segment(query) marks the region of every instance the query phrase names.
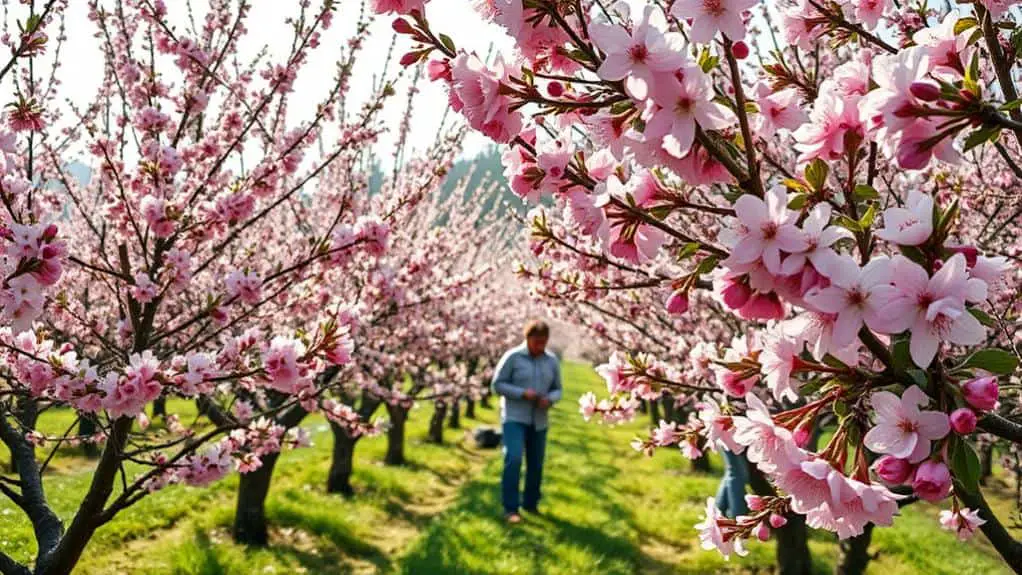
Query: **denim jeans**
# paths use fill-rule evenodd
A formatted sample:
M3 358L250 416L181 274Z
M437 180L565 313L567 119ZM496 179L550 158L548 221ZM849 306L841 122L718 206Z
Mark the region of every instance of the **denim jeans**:
M745 499L745 486L748 481L747 463L744 455L735 454L725 449L721 451L725 462L725 472L716 495L716 503L719 510L725 515L732 518L749 513Z
M532 425L506 420L503 424L504 458L504 468L502 476L502 501L505 513L516 513L519 508L519 489L523 456L526 464L526 472L524 496L521 502L523 507L528 510L535 510L541 497L540 488L541 484L547 429L538 430Z

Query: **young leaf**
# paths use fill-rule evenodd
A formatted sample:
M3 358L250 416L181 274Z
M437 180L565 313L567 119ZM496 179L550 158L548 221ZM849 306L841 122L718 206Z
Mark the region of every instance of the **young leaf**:
M977 351L967 358L962 367L982 369L998 375L1007 375L1013 373L1018 365L1018 359L1011 353L1001 349L991 348Z
M805 180L809 183L813 190L819 191L823 188L829 171L829 166L824 162L818 158L805 167Z
M953 436L950 446L949 460L950 468L956 479L967 492L975 493L978 488L981 469L979 458L972 446L962 439Z

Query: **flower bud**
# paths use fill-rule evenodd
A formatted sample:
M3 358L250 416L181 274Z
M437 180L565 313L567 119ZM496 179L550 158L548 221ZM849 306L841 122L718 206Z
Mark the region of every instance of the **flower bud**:
M803 424L794 430L793 435L793 439L798 447L805 448L809 443L811 436L810 430L808 424Z
M723 288L721 294L723 302L731 309L738 309L745 305L751 297L751 290L748 285L738 282L730 282L727 286Z
M952 412L950 416L950 423L955 432L961 435L966 435L970 434L976 429L977 423L977 417L974 411L968 408L959 408Z
M909 86L909 90L912 95L921 100L928 102L936 101L941 97L940 88L932 82L922 81L915 81Z
M564 92L564 86L559 82L553 81L555 82L550 82L547 86L547 91L550 96L556 98L561 96Z
M732 46L732 52L736 59L741 60L745 59L749 56L750 50L747 44L742 41L737 41Z
M669 314L674 315L680 315L685 313L689 309L688 292L681 290L676 290L666 299L666 308Z
M406 20L402 18L398 18L393 21L392 26L394 31L400 34L410 34L414 33L414 29L410 23Z
M912 466L907 460L898 458L890 455L884 455L874 463L873 468L877 475L884 481L891 484L901 484L907 481L911 475L913 470Z
M925 461L917 468L912 483L913 491L922 499L932 502L937 502L947 497L951 487L951 477L949 469L943 462Z
M399 64L404 67L407 67L417 62L421 58L422 53L418 51L413 51L404 54L400 59Z
M54 239L58 233L58 229L57 225L50 223L45 229L42 235L43 239L47 241Z
M770 534L770 530L766 522L761 522L755 527L754 532L755 536L761 541L765 542L769 540Z
M782 515L776 513L772 513L769 518L769 522L771 527L778 529L782 527L787 524L787 519Z
M962 390L965 398L968 403L977 410L986 411L994 409L998 403L999 389L996 377L990 376L972 379L967 381L962 384Z
M765 508L765 504L763 500L760 496L750 494L746 494L745 497L746 504L750 511L759 511Z
M960 253L964 255L968 268L973 268L977 262L979 254L978 248L976 246L968 245L959 245L957 246L945 246L945 248L952 253Z

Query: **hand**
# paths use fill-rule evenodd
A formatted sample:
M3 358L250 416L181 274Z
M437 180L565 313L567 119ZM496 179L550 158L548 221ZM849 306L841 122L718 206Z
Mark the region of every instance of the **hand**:
M551 406L552 402L546 397L539 397L537 401L537 407L541 409L547 409Z
M523 398L529 401L535 401L538 396L537 392L533 389L529 388L524 391L522 395Z

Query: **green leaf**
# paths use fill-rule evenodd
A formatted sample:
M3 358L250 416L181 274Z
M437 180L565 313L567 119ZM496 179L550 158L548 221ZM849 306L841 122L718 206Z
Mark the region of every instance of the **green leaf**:
M917 385L924 388L927 387L928 383L929 383L927 375L925 371L918 369L909 369L905 371Z
M864 184L859 184L854 187L853 196L856 200L865 201L879 198L879 193L871 186Z
M863 229L859 222L848 217L844 215L838 215L835 223L838 225L846 228L853 232L862 232Z
M787 178L781 181L785 187L794 192L802 192L806 193L811 191L804 183L799 180L790 178Z
M963 151L967 152L976 147L990 141L994 141L1000 134L1001 128L997 126L991 126L978 129L969 134L964 142Z
M876 204L871 203L866 211L860 219L858 223L863 230L867 230L871 227L876 215Z
M808 200L808 194L796 194L792 198L787 205L788 209L795 210L801 210L806 204Z
M1010 111L1018 109L1022 106L1022 98L1005 103L998 108L1001 111Z
M966 491L972 493L977 492L981 473L981 466L979 458L972 446L960 437L952 436L949 448L949 462L951 470L957 480Z
M819 191L823 188L829 171L829 166L818 158L806 166L804 173L805 178L813 190Z
M834 402L833 407L833 411L840 419L847 415L849 411L847 403L839 400Z
M437 36L441 42L446 48L452 52L456 53L457 51L455 44L451 38L442 33Z
M991 348L977 351L967 358L962 367L973 368L979 368L998 375L1005 375L1012 374L1018 366L1018 359L1011 353L1001 349Z
M977 26L978 24L977 20L972 17L965 17L959 19L955 24L954 28L954 32L955 36L959 35L963 32Z
M927 264L927 259L924 253L919 248L912 246L899 246L899 249L903 255L914 262L924 266Z
M684 260L694 255L699 251L700 244L695 242L691 242L686 244L679 252L677 257L678 261Z
M708 273L713 270L716 266L719 260L718 256L710 256L701 260L696 270L696 274L700 275Z
M995 320L988 314L982 310L975 308L968 308L968 311L982 324L987 327L994 327L996 324Z
M895 341L892 347L892 357L895 370L904 371L913 365L910 353L910 348L909 339L902 338Z

